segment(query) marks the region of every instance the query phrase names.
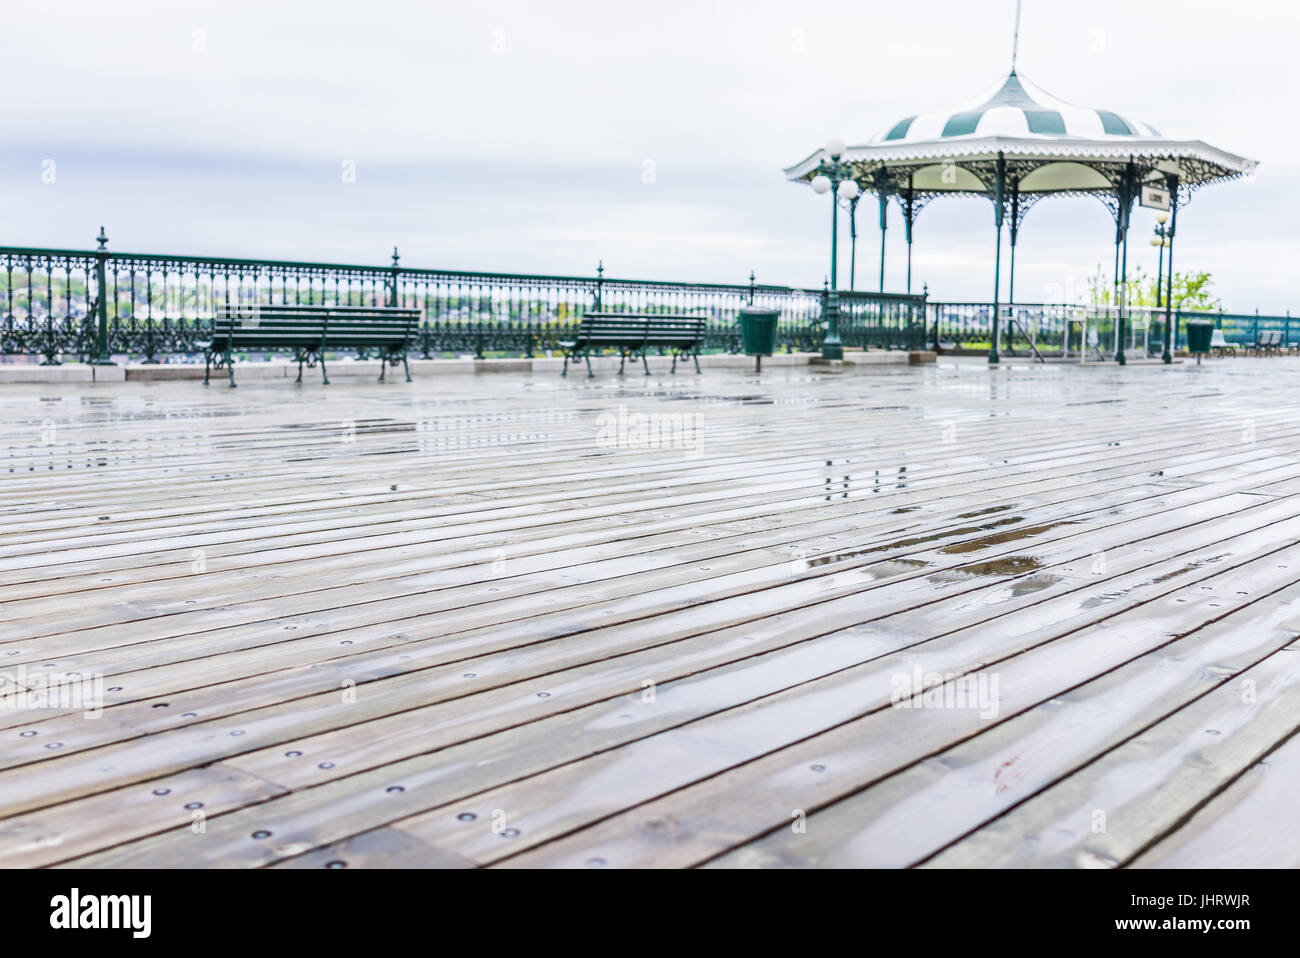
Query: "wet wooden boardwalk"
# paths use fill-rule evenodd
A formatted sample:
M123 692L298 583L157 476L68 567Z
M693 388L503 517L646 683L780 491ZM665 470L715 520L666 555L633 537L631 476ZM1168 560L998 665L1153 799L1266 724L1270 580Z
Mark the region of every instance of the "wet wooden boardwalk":
M1300 653L1300 358L1124 369L958 363L845 371L708 369L703 376L452 375L384 384L338 376L331 387L250 380L235 390L186 382L0 387L5 447L0 466L0 670L27 689L103 679L105 710L95 719L72 707L0 708L0 865L123 866L1147 866L1300 864Z

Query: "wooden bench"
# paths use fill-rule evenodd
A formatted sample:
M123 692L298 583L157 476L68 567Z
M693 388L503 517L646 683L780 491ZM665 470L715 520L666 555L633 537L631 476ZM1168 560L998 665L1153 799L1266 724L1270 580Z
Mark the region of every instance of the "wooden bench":
M558 344L566 352L562 375L566 376L569 361L580 357L585 359L589 376L593 375L590 360L591 349L614 348L620 352L619 375L623 375L626 358L639 356L642 360L646 376L650 374L645 351L650 348L667 348L673 353L672 374L679 358L692 357L699 374L698 350L705 331L706 317L687 314L656 314L589 312L584 315L575 339Z
M230 387L234 387L233 350L291 350L298 363L298 382L302 381L303 365L313 366L319 360L324 384L329 384L323 355L326 349L379 350L381 363L380 382L384 380L387 366L400 361L404 366L407 382L411 381L407 351L420 317L419 310L391 307L335 306L310 306L279 304L222 305L216 309L212 339L196 344L205 354L205 386L212 368L227 367Z
M1257 355L1269 355L1275 353L1280 353L1282 345L1282 333L1279 329L1274 331L1262 331L1258 332L1256 341L1247 348Z
M1221 357L1230 352L1236 351L1238 347L1237 344L1229 343L1226 339L1221 329L1215 329L1212 333L1210 345L1210 350L1216 355Z

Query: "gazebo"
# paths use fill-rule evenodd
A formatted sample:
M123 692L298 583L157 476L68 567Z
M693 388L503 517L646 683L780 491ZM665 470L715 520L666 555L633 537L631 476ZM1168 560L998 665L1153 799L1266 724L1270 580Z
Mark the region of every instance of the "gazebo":
M874 193L880 205L881 253L881 287L883 292L886 215L891 198L901 206L907 246L907 287L911 292L911 254L915 216L933 199L945 196L985 196L993 201L997 244L994 269L993 324L989 362L998 363L1000 275L1003 225L1008 226L1011 255L1008 300L1014 304L1014 262L1019 228L1029 209L1046 196L1094 195L1106 205L1115 221L1116 301L1120 306L1120 340L1124 313L1122 277L1127 277L1127 232L1134 202L1172 211L1171 235L1176 226L1178 205L1196 188L1250 174L1258 163L1195 140L1169 139L1150 125L1109 110L1080 108L1050 95L1016 71L1014 50L1011 71L989 90L954 111L912 114L890 124L861 146L827 145L784 171L790 181L811 183L821 192L850 180L858 187L835 193L855 205L859 197ZM1170 362L1170 336L1165 336L1165 360ZM1115 358L1124 363L1122 345ZM1172 280L1172 247L1169 274Z

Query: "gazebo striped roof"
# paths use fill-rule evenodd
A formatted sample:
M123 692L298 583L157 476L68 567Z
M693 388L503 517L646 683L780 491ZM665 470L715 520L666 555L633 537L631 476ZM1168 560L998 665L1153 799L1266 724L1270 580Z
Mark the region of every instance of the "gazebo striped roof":
M880 189L879 172L917 192L940 194L987 194L999 156L1014 165L1013 181L1020 194L1077 193L1112 194L1127 163L1138 164L1140 181L1163 185L1166 172L1177 172L1182 186L1192 188L1253 173L1258 163L1199 141L1167 138L1151 125L1116 111L1078 107L1048 93L1013 69L988 91L954 111L912 114L889 125L868 140L847 147L841 159L859 169L861 188ZM828 155L819 149L784 171L791 181L810 181Z
M1056 98L1014 71L985 93L953 111L914 114L900 120L881 131L868 142L874 145L899 144L965 137L1007 136L1078 137L1093 140L1109 137L1159 137L1159 133L1150 125L1108 110L1082 108Z

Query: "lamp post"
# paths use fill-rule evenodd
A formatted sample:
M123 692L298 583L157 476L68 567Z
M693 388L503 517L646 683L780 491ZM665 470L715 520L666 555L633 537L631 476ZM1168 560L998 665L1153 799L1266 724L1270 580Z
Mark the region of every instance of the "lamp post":
M839 313L837 277L837 245L839 200L853 201L861 191L852 176L852 167L839 161L845 149L844 141L832 139L825 145L823 157L811 182L814 193L823 194L833 191L830 283L826 298L825 315L827 328L821 351L822 358L828 360L843 360L843 347L839 331Z
M1168 222L1168 214L1162 211L1156 215L1157 224L1154 228L1154 235L1150 241L1151 245L1160 249L1157 277L1157 309L1163 305L1163 291L1162 287L1164 271L1164 249L1170 246L1171 231L1166 228L1164 224Z
M1157 296L1156 308L1160 309L1163 305L1164 293L1163 287L1164 277L1164 250L1171 246L1172 230L1165 227L1169 219L1168 214L1162 211L1156 214L1157 223L1153 230L1155 234L1150 241L1151 245L1159 248L1156 292ZM1170 318L1166 315L1164 334L1162 338L1167 341L1170 339ZM1172 344L1167 344L1164 350L1164 355L1169 357L1166 362L1171 361L1171 351Z
M856 291L856 208L863 194L859 194L848 202L848 208L850 223L851 250L850 263L850 291ZM837 197L836 203L841 202Z

